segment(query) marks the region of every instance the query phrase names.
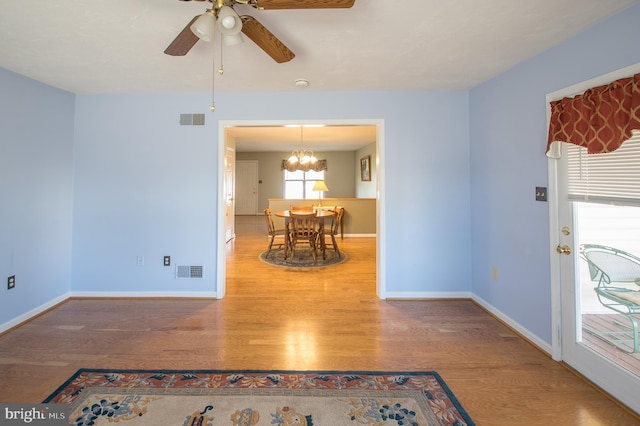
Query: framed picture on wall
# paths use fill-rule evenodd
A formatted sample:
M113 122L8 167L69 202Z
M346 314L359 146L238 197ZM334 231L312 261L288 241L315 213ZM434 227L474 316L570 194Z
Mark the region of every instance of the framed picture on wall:
M370 159L370 156L366 156L360 159L361 177L361 181L371 181Z

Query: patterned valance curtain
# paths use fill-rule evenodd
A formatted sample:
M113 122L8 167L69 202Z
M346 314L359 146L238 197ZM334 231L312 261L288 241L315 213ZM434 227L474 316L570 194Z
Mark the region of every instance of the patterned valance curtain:
M298 163L292 164L286 160L282 160L281 170L286 170L290 172L294 172L300 170L307 172L311 170L318 172L327 170L327 160L318 160L317 162L313 163L310 162L305 164Z
M551 114L546 155L551 158L560 158L559 142L569 143L588 148L587 152L591 154L612 152L619 148L625 140L630 139L634 130L640 131L640 73L633 76L617 80L609 84L589 89L580 95L551 102Z

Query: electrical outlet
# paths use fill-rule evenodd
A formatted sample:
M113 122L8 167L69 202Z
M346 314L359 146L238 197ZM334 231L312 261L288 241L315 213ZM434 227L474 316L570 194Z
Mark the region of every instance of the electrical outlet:
M136 260L137 264L137 266L144 266L144 256L137 256Z
M11 275L13 276L8 277L7 286L8 290L15 288L15 275Z
M170 256L164 256L164 266L170 266L171 262L170 261Z

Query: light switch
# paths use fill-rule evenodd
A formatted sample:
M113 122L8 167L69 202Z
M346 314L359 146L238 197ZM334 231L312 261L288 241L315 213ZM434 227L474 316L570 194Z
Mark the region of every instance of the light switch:
M535 191L536 201L542 201L546 202L547 200L547 188L545 187L536 187L536 193Z

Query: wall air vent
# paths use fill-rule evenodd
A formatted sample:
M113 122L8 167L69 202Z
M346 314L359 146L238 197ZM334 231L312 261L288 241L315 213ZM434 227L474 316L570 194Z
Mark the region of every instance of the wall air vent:
M184 265L180 265L176 267L176 279L203 279L203 266L194 266L192 265L188 266Z
M180 125L187 126L201 126L205 124L205 114L199 113L197 114L180 114Z

